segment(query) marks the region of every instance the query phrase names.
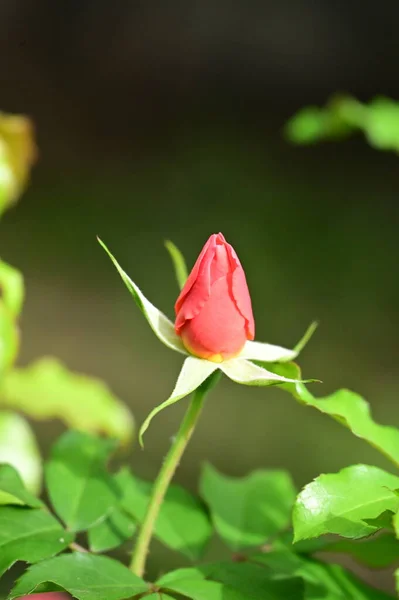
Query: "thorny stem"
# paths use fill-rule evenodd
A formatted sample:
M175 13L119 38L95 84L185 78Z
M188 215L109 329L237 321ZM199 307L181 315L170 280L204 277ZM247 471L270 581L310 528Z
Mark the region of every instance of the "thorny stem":
M210 390L219 378L219 372L216 372L207 379L194 393L191 402L182 422L179 430L165 459L153 486L151 496L145 517L138 535L130 566L130 570L137 575L142 577L144 573L147 556L157 517L169 485L180 462L181 458L192 435L201 412L207 392Z

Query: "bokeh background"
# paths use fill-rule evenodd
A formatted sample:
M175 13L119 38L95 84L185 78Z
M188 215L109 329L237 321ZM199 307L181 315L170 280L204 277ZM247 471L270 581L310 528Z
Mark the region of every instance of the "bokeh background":
M246 271L254 306L258 340L292 346L315 317L321 326L300 359L305 375L323 380L313 392L324 395L344 386L357 391L369 400L377 421L398 425L399 237L399 156L373 151L362 138L304 148L290 146L281 133L285 121L304 104L323 104L330 94L344 90L367 102L377 93L399 98L397 25L399 4L387 1L379 12L374 3L351 0L308 2L301 0L237 2L190 1L140 2L93 0L0 0L0 109L30 115L36 124L40 156L29 189L18 206L1 219L0 254L25 273L28 293L22 325L23 341L21 364L45 354L60 356L71 368L104 378L133 411L138 422L172 390L182 359L158 343L94 237L99 233L148 297L171 317L178 290L163 241L171 238L183 251L190 267L210 233L222 231L238 252ZM201 461L208 460L230 475L242 475L257 467L289 469L299 487L321 472L335 471L351 463L362 462L387 466L381 456L326 417L302 407L282 391L244 388L224 381L210 397L200 425L176 478L195 490ZM154 477L186 405L184 401L157 417L147 435L145 452L135 448L131 458L139 475ZM44 452L62 429L58 423L36 425ZM151 569L173 565L179 560L156 547Z

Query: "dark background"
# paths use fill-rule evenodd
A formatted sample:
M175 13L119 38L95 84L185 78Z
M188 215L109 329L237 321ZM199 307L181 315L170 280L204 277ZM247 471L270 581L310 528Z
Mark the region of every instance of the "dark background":
M177 289L163 240L169 237L183 250L191 267L207 236L221 230L236 249L245 268L253 300L258 340L291 346L315 317L321 326L300 360L306 376L324 380L315 392L322 395L344 386L356 390L370 400L376 420L389 424L399 424L397 357L399 324L398 229L399 157L371 149L362 138L306 148L291 147L281 134L285 121L304 104L323 104L331 93L344 90L367 102L377 93L399 98L398 2L356 2L352 0L263 2L225 1L111 2L103 0L0 0L0 110L31 115L36 124L40 156L30 187L19 206L7 214L1 223L0 254L25 273L28 293L23 322L23 363L47 353L57 355L74 369L100 376L131 406L139 423L172 390L182 359L162 346L150 331L94 237L100 234L132 277L154 303L171 317ZM328 418L301 407L279 390L249 389L224 381L210 398L201 423L176 478L195 489L201 459L208 460L227 473L241 475L256 467L290 469L299 487L321 472L335 471L351 463L362 462L387 466L383 457ZM147 435L145 452L135 450L133 460L139 474L154 477L187 403L183 401L156 418ZM62 427L54 423L37 426L45 451ZM157 552L151 566L156 569L179 559Z

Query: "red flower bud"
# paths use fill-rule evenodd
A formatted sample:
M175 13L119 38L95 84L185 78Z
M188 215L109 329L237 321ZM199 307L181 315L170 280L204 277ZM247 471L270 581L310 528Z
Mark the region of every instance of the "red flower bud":
M175 304L176 319L175 329L189 352L202 358L217 362L231 358L239 354L247 340L254 340L254 322L250 297L243 268L232 246L227 243L223 235L221 233L211 235L201 252Z

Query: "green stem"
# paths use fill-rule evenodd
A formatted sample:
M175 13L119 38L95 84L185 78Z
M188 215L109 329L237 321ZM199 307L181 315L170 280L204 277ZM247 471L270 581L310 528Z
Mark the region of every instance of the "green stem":
M187 445L192 435L203 406L206 394L215 383L219 377L219 373L217 371L207 379L194 393L191 402L182 422L179 430L161 468L153 486L151 496L145 517L138 535L130 566L130 570L137 575L142 577L144 573L147 556L157 517L167 490L181 459Z

